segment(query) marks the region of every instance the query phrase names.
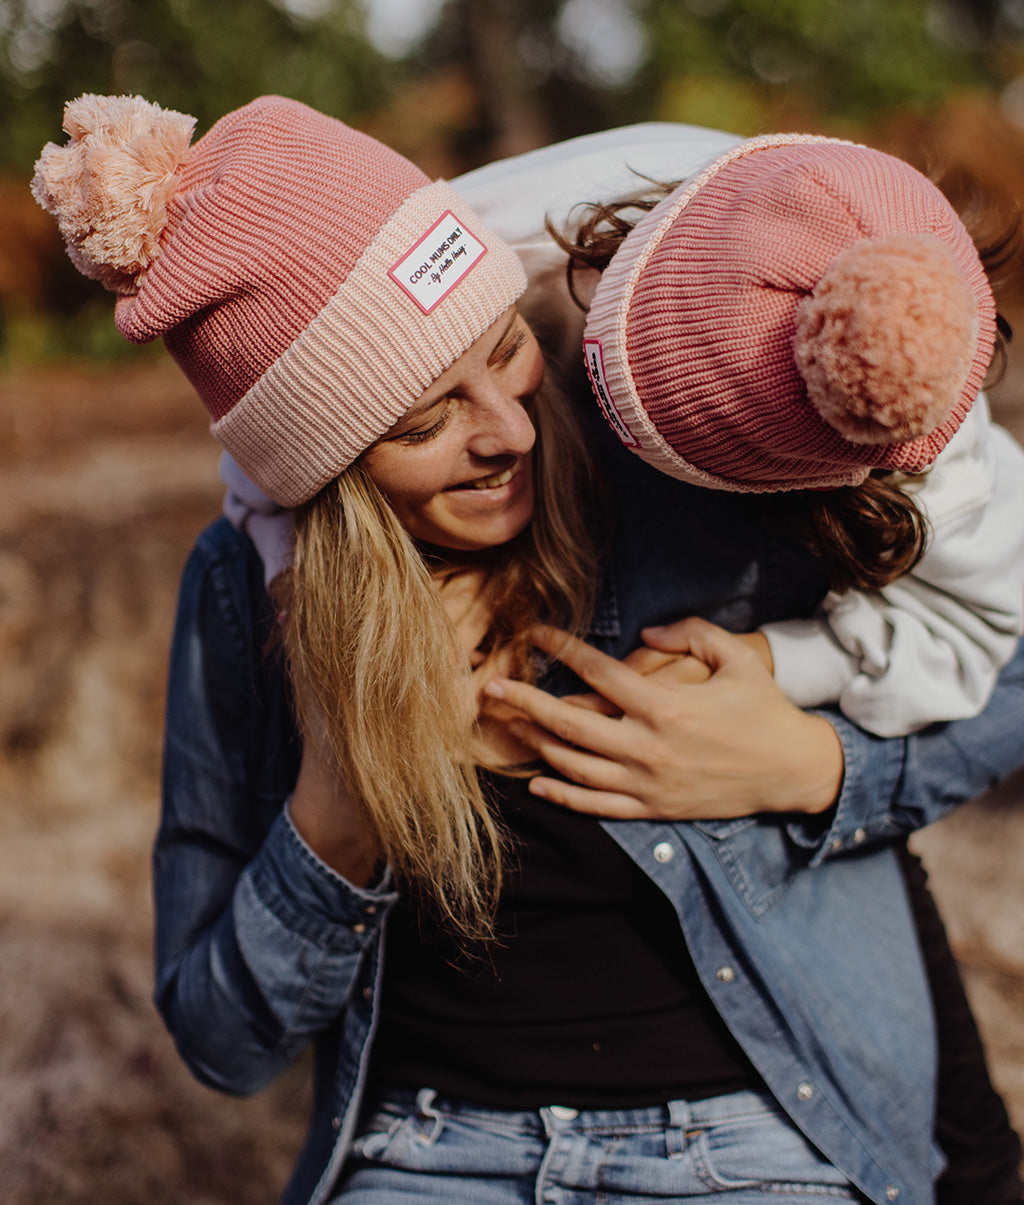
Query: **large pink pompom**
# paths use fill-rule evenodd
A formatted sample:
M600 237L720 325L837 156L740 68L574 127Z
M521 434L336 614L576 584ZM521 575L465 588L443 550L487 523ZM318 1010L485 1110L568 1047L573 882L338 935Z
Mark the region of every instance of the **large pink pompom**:
M961 397L974 356L978 332L977 304L950 250L937 237L927 234L897 234L859 241L832 262L814 290L797 308L794 354L812 403L828 423L852 442L884 445L924 436L944 423Z
M189 146L196 120L192 117L164 109L137 96L110 97L88 94L66 104L63 126L71 141L64 147L48 142L37 163L31 191L41 205L57 218L71 257L83 274L101 281L110 290L123 295L135 293L142 275L158 255L160 236L167 222L167 205L177 186L176 172Z

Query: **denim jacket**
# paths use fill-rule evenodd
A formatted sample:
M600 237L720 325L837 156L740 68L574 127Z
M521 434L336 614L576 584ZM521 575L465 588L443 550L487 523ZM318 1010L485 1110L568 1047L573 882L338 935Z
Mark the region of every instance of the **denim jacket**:
M979 717L888 740L866 735L838 714L829 714L844 746L845 774L840 799L826 818L762 817L696 823L604 822L608 831L672 901L707 993L777 1099L809 1139L875 1202L929 1205L940 1160L931 1141L934 1041L929 997L893 843L1024 763L1024 657L1019 653L1002 674L990 707ZM314 1106L307 1141L284 1198L287 1205L327 1200L354 1134L375 1026L387 916L395 896L388 878L365 891L349 884L312 854L290 822L286 805L301 758L259 561L247 538L221 519L201 535L184 573L171 659L162 816L154 857L157 928L157 1002L185 1060L202 1082L233 1094L257 1092L314 1042ZM618 478L619 518L596 608L591 641L616 656L637 645L640 626L695 612L736 630L811 611L825 588L815 561L759 524L756 498L696 490L647 469L607 437L604 444Z

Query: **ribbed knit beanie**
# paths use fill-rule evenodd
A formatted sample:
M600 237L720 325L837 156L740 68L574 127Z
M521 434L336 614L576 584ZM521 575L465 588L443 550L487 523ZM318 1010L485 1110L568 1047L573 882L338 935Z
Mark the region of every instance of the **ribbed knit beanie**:
M161 337L200 395L212 417L212 431L254 482L280 505L293 506L313 496L385 432L521 295L527 281L517 258L443 182L432 183L416 166L374 139L291 99L264 96L219 120L195 145L189 146L195 120L134 97L83 96L67 105L63 122L69 145L47 144L36 166L33 193L57 217L75 265L118 295L114 319L123 336L140 344Z
M866 147L814 136L776 135L740 143L672 193L638 222L603 273L587 320L584 351L595 394L622 443L671 476L713 488L750 492L858 485L873 468L916 473L930 464L950 439L972 405L989 366L995 339L995 305L983 267L966 228L938 189L906 162Z

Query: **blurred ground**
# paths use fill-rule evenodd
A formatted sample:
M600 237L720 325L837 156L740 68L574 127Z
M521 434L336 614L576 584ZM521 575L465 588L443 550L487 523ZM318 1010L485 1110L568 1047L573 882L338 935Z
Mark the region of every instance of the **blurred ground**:
M299 1072L258 1101L234 1102L203 1090L185 1072L151 1004L148 854L156 819L163 681L178 578L192 539L220 507L215 447L196 401L175 368L164 366L90 373L59 371L3 379L0 391L0 797L0 1200L7 1205L220 1205L228 1202L267 1205L278 1200L305 1123L305 1077Z
M194 535L219 510L216 452L200 410L174 368L164 364L98 372L54 370L0 377L0 966L0 1199L7 1205L270 1205L277 1200L304 1126L307 1093L301 1069L256 1101L232 1102L199 1088L182 1068L150 1003L148 852L157 815L159 740L166 652L179 573ZM1020 778L991 798L971 805L919 838L990 1048L994 1075L1005 1092L1018 1128L1024 1124L1024 787ZM1017 371L997 401L1004 419L1024 438L1024 371Z

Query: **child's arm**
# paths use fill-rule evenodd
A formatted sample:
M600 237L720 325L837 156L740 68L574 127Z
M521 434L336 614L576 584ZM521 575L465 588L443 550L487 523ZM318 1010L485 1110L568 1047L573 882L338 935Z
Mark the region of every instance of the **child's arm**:
M1012 656L1024 624L1024 453L1008 433L991 423L985 398L981 395L962 427L919 484L908 482L931 528L927 551L913 571L881 590L828 595L818 618L767 624L762 629L771 647L776 681L793 702L805 708L835 702L859 726L883 736L902 736L933 722L973 716L984 708L999 670Z

